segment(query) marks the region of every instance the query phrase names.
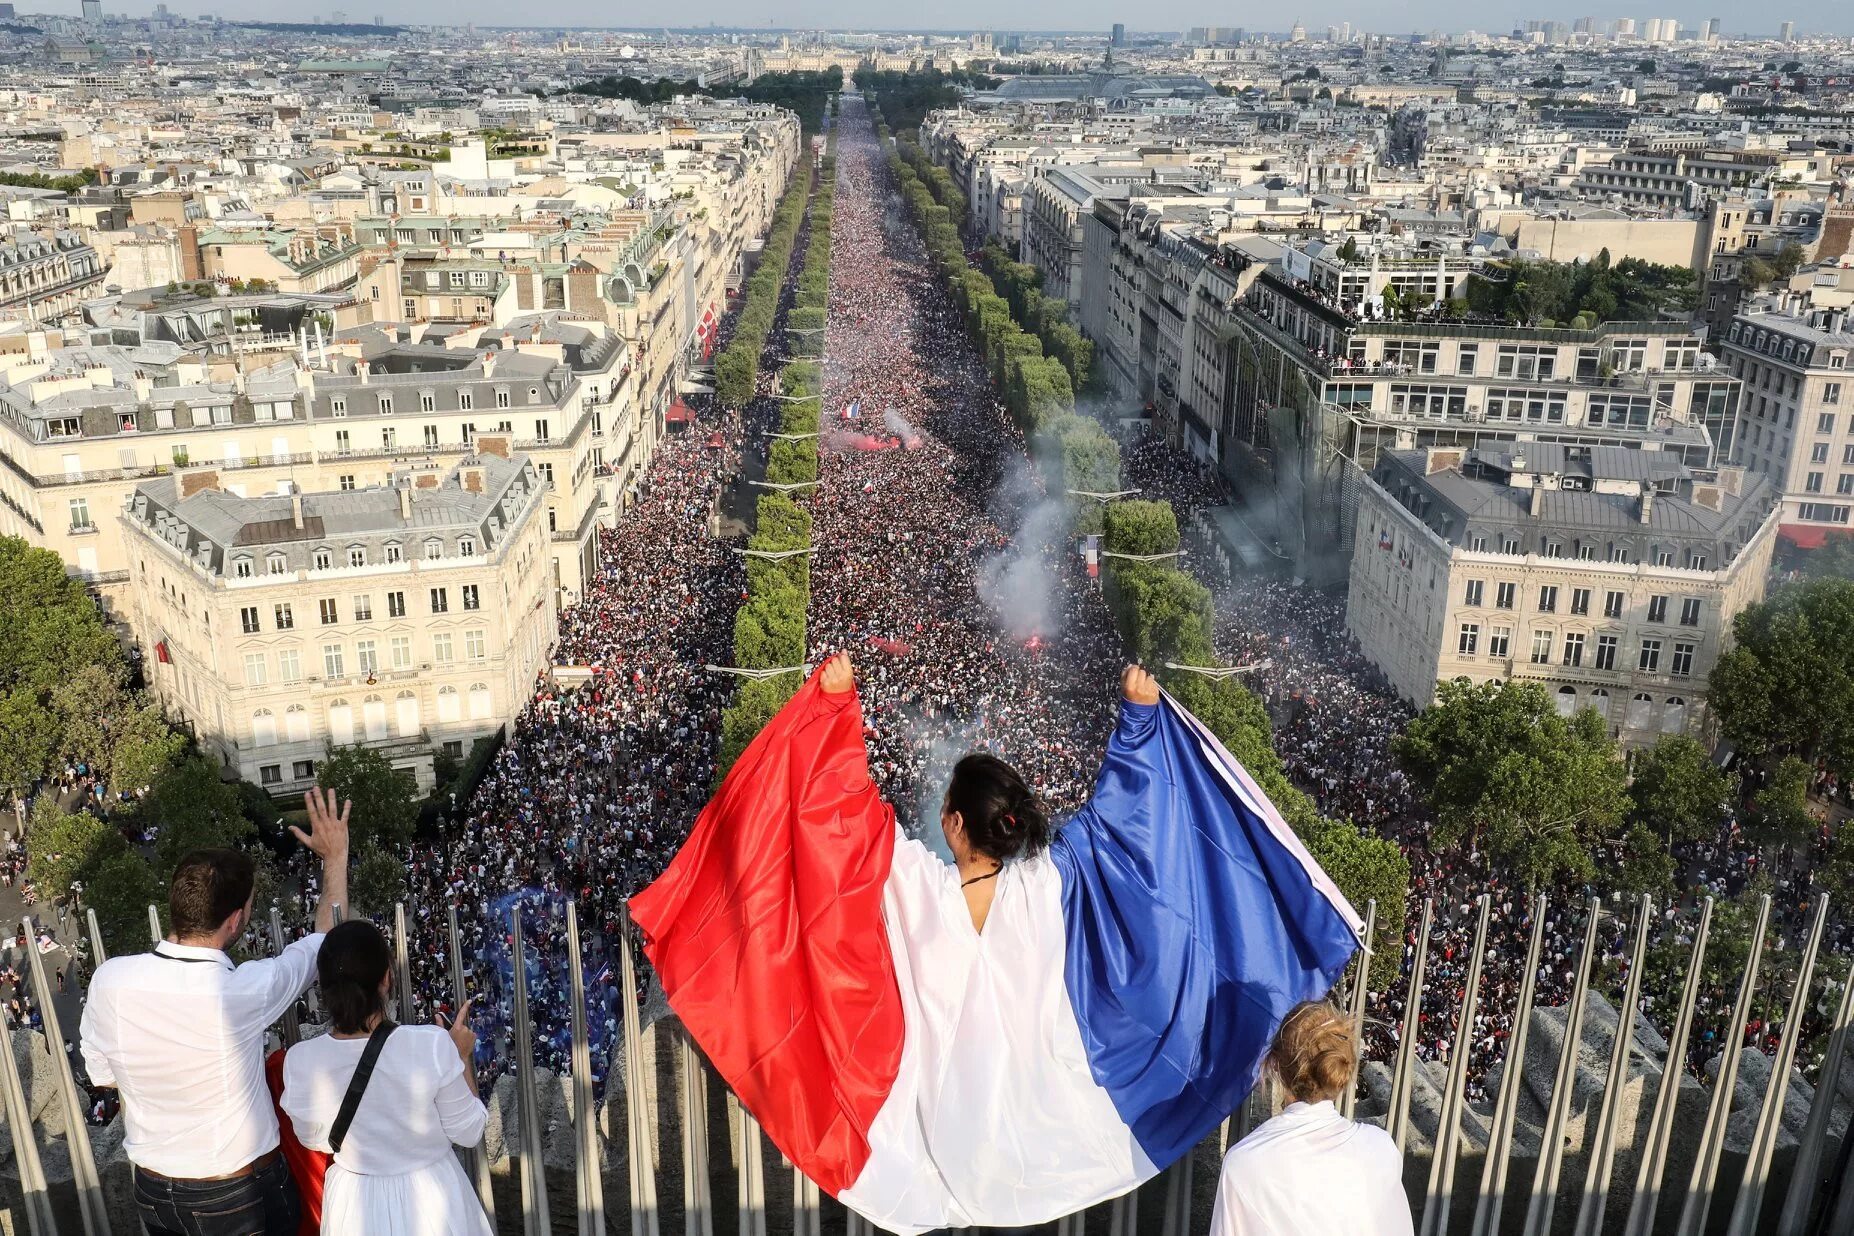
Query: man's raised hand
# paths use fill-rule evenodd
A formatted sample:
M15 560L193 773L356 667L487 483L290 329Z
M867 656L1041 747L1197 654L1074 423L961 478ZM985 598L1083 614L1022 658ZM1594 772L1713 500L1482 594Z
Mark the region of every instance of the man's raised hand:
M304 797L310 828L308 834L293 824L289 827L293 835L327 864L345 862L349 846L349 819L351 801L341 803L337 813L334 792L313 786Z

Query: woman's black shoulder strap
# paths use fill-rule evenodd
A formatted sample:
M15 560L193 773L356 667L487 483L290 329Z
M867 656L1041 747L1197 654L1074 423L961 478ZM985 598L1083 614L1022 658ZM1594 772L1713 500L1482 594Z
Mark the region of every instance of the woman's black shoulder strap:
M348 1087L329 1137L330 1153L339 1152L373 1073L378 1059L388 1037L398 1028L396 1024L383 1019L372 1032Z

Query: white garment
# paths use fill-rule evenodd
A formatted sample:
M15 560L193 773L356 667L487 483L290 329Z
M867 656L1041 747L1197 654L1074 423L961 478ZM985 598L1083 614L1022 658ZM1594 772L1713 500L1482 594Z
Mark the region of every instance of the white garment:
M197 1179L232 1173L279 1146L278 1126L262 1068L266 1031L310 984L323 935L314 934L289 944L279 957L234 966L223 951L163 942L151 953L114 957L99 966L90 985L81 1020L80 1049L92 1083L117 1086L123 1103L126 1156L136 1165L172 1178Z
M896 1080L869 1129L870 1159L840 1200L887 1232L908 1236L939 1227L1006 1226L1037 1225L1128 1191L1157 1172L1092 1073L1064 976L1066 943L1059 872L1047 856L1004 864L982 934L974 929L956 871L899 830L884 899L884 916L907 1026Z
M1402 1183L1402 1158L1389 1134L1375 1126L1356 1123L1338 1114L1332 1101L1313 1104L1294 1103L1257 1128L1227 1153L1222 1169L1208 1236L1409 1236L1413 1231L1412 1211Z
M434 1026L402 1026L388 1038L342 1145L326 1175L321 1230L350 1236L493 1236L484 1211L452 1147L481 1141L487 1114L483 1102L470 1092L456 1048L444 1030ZM338 1039L327 1035L302 1041L285 1055L282 1107L305 1147L327 1151L330 1132L368 1039Z

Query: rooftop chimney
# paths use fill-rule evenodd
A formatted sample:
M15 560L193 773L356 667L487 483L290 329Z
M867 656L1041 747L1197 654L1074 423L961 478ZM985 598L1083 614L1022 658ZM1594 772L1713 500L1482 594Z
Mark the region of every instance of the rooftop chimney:
M291 514L292 524L295 530L300 531L304 530L304 510L302 494L299 490L293 488L291 494Z
M1542 513L1544 486L1536 481L1530 491L1528 510L1530 516L1537 519Z
M1641 524L1645 525L1650 524L1655 493L1651 486L1644 484L1641 492L1638 517Z
M508 435L500 434L485 434L479 433L474 440L475 449L479 455L493 455L506 460L511 458L511 441Z
M200 468L181 472L179 476L179 497L183 499L204 491L220 489L218 469Z
M395 486L398 502L399 516L402 521L410 522L412 515L411 487L410 478L407 478L406 482Z

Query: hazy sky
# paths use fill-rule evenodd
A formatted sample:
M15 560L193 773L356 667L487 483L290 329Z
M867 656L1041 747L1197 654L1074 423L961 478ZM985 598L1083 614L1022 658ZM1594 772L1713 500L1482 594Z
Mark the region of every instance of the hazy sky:
M1407 33L1422 30L1505 32L1529 18L1571 21L1579 17L1677 17L1688 28L1716 15L1728 33L1774 34L1782 20L1795 20L1798 32L1854 32L1854 5L1844 0L1782 0L1749 13L1741 6L1719 3L1710 8L1672 7L1653 9L1556 8L1531 0L1491 5L1470 0L1367 0L1349 5L1338 0L1263 6L1207 4L1192 0L945 0L929 5L900 5L888 0L690 0L672 5L615 4L605 0L547 0L531 6L512 6L502 0L246 0L228 4L169 0L170 11L189 14L215 12L226 18L305 21L342 11L348 21L370 21L377 14L389 22L510 24L525 15L570 25L634 26L667 20L683 27L713 21L724 25L786 28L1105 29L1118 20L1135 30L1177 30L1206 25L1241 26L1251 30L1286 30L1298 18L1315 37L1342 20L1375 33ZM106 11L140 16L153 10L152 0L104 0ZM77 0L21 0L19 11L78 9Z

